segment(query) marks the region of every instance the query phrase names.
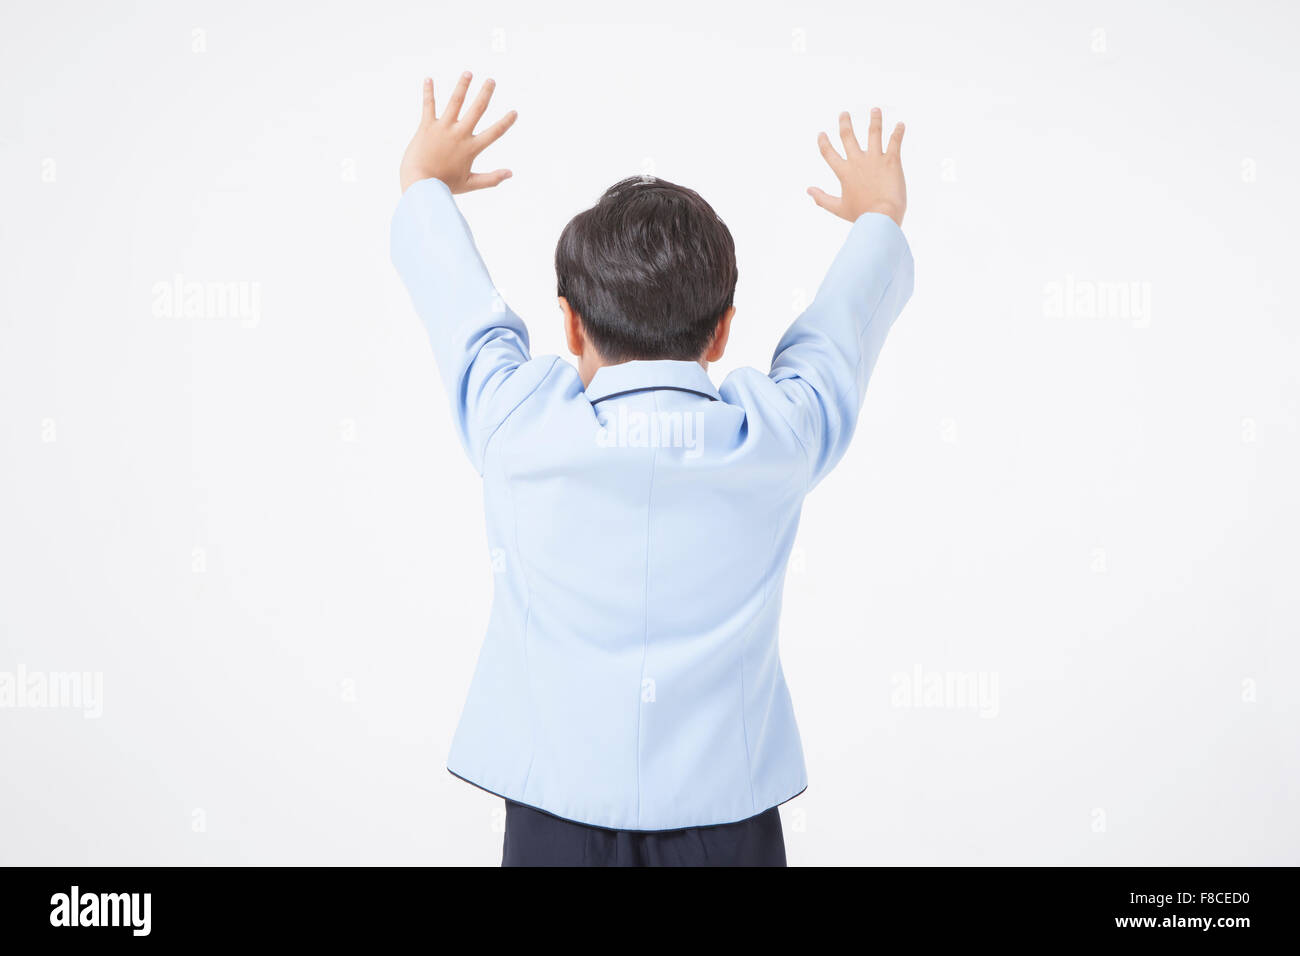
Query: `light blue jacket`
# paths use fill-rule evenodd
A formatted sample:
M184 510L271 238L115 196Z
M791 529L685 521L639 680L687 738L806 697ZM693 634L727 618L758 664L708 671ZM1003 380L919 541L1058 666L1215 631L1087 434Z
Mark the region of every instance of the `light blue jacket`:
M432 178L412 185L401 198L392 225L392 257L428 333L464 448L484 481L488 542L497 578L490 622L448 762L449 771L494 793L574 821L610 828L660 830L739 821L788 800L807 786L801 744L779 657L778 636L783 580L804 497L842 456L852 436L869 376L887 333L913 289L913 259L900 228L884 214L865 214L854 223L814 300L779 342L769 374L743 367L715 388L703 367L690 361L637 361L601 368L585 391L576 369L556 356L531 357L526 325L502 302L446 185Z

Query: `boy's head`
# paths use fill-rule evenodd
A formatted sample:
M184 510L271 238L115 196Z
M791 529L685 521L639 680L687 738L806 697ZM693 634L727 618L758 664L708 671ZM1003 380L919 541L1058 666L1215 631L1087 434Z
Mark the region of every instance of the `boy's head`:
M737 273L734 243L730 232L711 207L696 191L659 179L633 176L610 187L593 207L575 216L565 228L556 247L557 290L570 348L579 358L584 382L601 366L633 360L669 359L708 362L720 359L729 331Z

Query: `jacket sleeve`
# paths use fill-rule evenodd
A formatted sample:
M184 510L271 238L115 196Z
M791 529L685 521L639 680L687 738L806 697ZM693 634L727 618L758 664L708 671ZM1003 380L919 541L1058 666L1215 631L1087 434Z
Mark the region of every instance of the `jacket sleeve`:
M809 488L819 482L842 457L853 435L869 378L889 329L913 292L914 266L910 249L900 227L884 214L866 213L857 219L810 305L786 332L776 349L770 374L789 403L788 415L810 459Z
M554 364L554 360L530 361L528 332L523 322L501 299L476 248L469 226L459 211L447 186L435 178L414 182L403 194L391 223L391 257L427 333L464 450L481 475L487 443L512 411L533 392Z

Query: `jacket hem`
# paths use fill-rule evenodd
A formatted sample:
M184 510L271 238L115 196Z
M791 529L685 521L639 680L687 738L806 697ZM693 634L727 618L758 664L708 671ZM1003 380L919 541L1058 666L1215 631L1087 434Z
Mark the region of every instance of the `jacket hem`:
M489 788L456 772L448 765L447 770L452 776L485 792L563 821L606 831L629 833L665 833L740 823L762 814L775 807L783 805L801 795L807 788L806 782L800 789L788 796L748 816L732 819L670 827L643 829L615 827L593 823L583 820L565 816Z

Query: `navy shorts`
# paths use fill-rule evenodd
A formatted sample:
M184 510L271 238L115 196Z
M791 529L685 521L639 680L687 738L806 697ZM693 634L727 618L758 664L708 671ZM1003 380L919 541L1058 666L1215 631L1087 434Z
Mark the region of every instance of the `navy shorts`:
M507 799L502 866L787 866L780 816L776 807L739 822L664 831L641 831L600 828L570 821Z

